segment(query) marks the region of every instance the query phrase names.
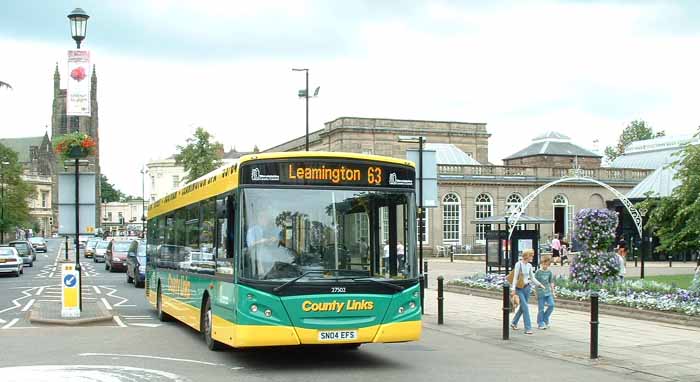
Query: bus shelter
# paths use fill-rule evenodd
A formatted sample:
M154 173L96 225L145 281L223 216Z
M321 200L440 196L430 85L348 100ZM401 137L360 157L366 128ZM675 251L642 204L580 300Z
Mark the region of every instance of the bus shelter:
M526 249L533 249L535 253L533 260L533 266L538 267L539 261L539 251L540 226L543 224L553 224L555 220L544 218L521 215L515 230L514 230L509 242L508 237L509 227L512 222L508 221L510 216L506 215L501 215L475 219L471 223L489 225L491 228L486 230L485 263L485 269L486 273L503 273L512 268Z

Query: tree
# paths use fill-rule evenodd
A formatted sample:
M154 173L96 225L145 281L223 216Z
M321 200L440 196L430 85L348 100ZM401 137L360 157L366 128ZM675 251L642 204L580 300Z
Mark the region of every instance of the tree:
M0 89L5 88L12 89L12 86L8 83L1 81L0 82Z
M608 146L605 150L605 155L608 161L611 161L623 154L628 145L633 142L642 140L651 139L657 137L665 136L665 132L661 131L654 133L652 127L642 120L634 120L625 128L619 138L616 146Z
M187 139L185 146L177 146L178 152L175 156L176 163L181 164L188 173L184 181L189 182L202 176L212 171L220 166L223 155L223 145L218 142L212 142L213 136L203 128L198 127L193 136Z
M21 179L22 170L22 166L18 161L18 157L17 153L4 145L0 144L0 161L6 161L10 164L2 166L3 194L0 204L3 210L2 215L4 219L0 219L0 231L5 232L10 232L16 227L21 227L26 226L31 223L29 212L29 201L34 197L36 192L33 186Z
M656 248L658 252L676 252L700 249L700 144L687 144L678 155L678 159L671 165L676 167L677 171L674 178L681 182L669 197L658 199L649 199L644 203L644 207L650 210L649 220L646 227L651 228L660 241L660 245ZM700 136L700 129L696 136Z
M117 189L114 185L110 183L108 179L104 174L100 174L101 190L101 197L103 201L107 203L112 202L118 202L124 200L126 197L126 195Z

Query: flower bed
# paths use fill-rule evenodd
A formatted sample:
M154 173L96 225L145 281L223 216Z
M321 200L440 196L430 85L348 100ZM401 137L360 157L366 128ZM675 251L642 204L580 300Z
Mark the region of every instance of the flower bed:
M700 316L700 294L688 290L677 288L667 284L652 281L638 280L626 280L618 283L602 285L598 288L599 300L602 303L663 312L676 312L691 316ZM488 290L502 290L504 275L490 274L478 274L476 275L451 281L448 284ZM591 290L580 284L559 276L555 281L557 298L563 298L578 301L586 301L590 299Z

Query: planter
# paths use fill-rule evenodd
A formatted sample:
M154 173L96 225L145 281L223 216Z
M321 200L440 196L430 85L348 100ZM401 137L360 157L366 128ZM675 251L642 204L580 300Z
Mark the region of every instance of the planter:
M84 158L88 156L88 151L82 147L78 146L73 146L68 152L68 157L73 159L77 159Z
M614 316L667 323L697 327L700 327L700 317L694 316L690 316L678 313L656 311L631 308L623 306L600 303L600 313ZM445 285L445 291L501 300L503 294L501 290L492 290L468 287L451 284ZM556 307L561 308L586 312L590 312L590 305L589 301L580 301L557 297L555 300ZM529 304L532 305L532 299Z

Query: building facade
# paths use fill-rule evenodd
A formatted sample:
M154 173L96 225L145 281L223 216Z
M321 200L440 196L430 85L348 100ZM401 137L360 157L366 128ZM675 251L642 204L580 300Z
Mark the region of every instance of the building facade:
M102 211L101 226L105 233L110 236L122 236L139 235L142 231L142 218L146 216L147 212L147 205L140 199L134 199L129 201L119 202L102 203L101 210Z
M53 141L64 134L75 132L79 132L87 134L96 142L95 155L87 158L89 165L80 167L80 172L94 173L96 177L95 200L101 201L100 178L100 151L99 128L97 93L97 78L95 66L92 67L90 96L91 98L91 116L87 117L83 116L66 116L66 103L67 89L60 89L60 74L57 63L55 70L53 80L53 97L51 127L52 131L51 137ZM56 172L53 177L53 202L57 207L58 195L58 181ZM66 166L62 161L56 167L60 173L74 173L74 168ZM99 229L101 212L100 211L101 206L98 202L96 205L96 212L95 221Z
M398 137L402 135L423 135L437 153L439 207L427 209L424 245L429 251L448 245L457 245L474 253L483 253L486 232L493 228L489 225L474 223L475 219L505 214L506 208L519 205L529 193L550 182L568 175L575 167L588 176L608 184L624 194L630 190L651 172L646 169L601 167L601 156L576 144L563 134L552 132L534 138L528 146L505 158L503 167L488 163L488 141L490 136L484 123L401 120L343 117L326 123L324 128L310 134L310 151L352 152L406 158L406 149L416 149L415 144L398 143ZM591 183L567 182L550 187L528 205L525 212L529 216L547 218L556 221L552 226L541 226L541 240L548 241L556 234L570 242L573 229L573 218L581 208L606 208L606 202L616 198L606 189ZM304 150L304 136L271 148L265 152ZM455 156L455 150L462 153Z
M47 133L43 136L0 139L0 143L17 153L18 159L22 166L22 179L34 187L35 193L28 201L30 217L33 222L32 226L25 228L31 228L35 230L37 235L48 236L56 231L57 215L57 206L54 200L54 186L55 166L56 162L49 136Z

